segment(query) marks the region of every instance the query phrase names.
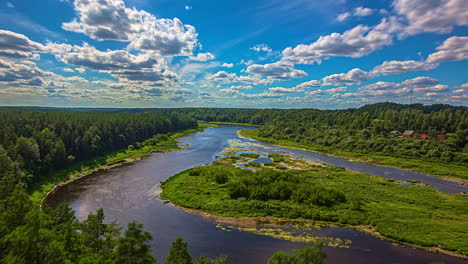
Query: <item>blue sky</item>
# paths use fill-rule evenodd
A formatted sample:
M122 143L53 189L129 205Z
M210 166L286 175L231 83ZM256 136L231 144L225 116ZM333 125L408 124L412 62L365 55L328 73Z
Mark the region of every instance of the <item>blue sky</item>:
M355 107L374 102L391 101L402 103L416 102L425 104L444 103L467 106L468 99L468 0L393 0L367 1L263 0L257 1L167 0L0 0L0 105L27 105L73 107L231 107L291 108L308 107L327 109Z

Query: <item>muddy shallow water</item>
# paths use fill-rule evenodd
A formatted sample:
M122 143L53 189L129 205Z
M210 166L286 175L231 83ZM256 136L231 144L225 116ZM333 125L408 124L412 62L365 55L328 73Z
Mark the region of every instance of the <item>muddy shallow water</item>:
M286 152L299 158L311 161L320 161L354 170L399 180L413 179L423 181L442 191L453 193L468 191L467 186L458 185L456 182L448 181L422 174L347 161L347 160L310 152L279 147L253 140L241 138L237 135L236 130L251 128L239 126L224 126L219 128L212 128L180 139L181 144L187 145L184 150L167 153L155 153L140 161L83 178L59 188L46 198L46 203L53 206L63 202L68 202L80 220L85 219L89 213L99 208L104 208L107 221L115 220L124 227L130 221L134 220L144 224L144 228L153 235L152 247L157 260L162 263L173 241L180 236L189 243L189 250L195 257L202 254L211 257L221 254L228 255L228 263L265 263L271 254L278 250L290 250L304 246L304 243L292 242L234 229L228 230L219 227L215 221L191 212L188 212L170 204L165 204L158 197L160 182L177 173L192 167L211 163L227 147L242 148L270 153L275 152ZM344 227L325 227L318 230L306 231L313 236L334 239L351 240L349 247L326 247L327 258L326 263L429 263L435 261L441 261L447 263L468 263L466 260L393 244L387 241L381 240L367 233Z

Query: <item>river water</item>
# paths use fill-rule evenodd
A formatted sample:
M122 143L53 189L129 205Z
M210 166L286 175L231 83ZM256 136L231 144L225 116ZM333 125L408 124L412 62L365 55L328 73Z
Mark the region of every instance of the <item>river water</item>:
M221 254L228 256L228 263L265 263L272 253L279 250L290 251L304 246L304 243L293 242L237 230L225 230L219 227L215 221L194 213L188 212L170 204L164 204L155 193L159 190L160 182L177 173L192 167L211 163L225 148L232 147L265 152L284 152L309 161L320 161L358 171L400 180L410 179L423 181L442 191L453 193L468 191L467 187L453 182L422 174L347 161L343 159L310 152L278 147L258 141L242 138L237 135L236 131L251 128L240 126L225 126L218 128L209 128L204 131L180 139L181 144L186 146L184 150L167 153L154 153L140 161L83 178L61 187L47 197L46 203L53 206L63 202L68 202L79 220L85 219L87 215L99 208L103 208L108 221L115 221L124 227L129 222L134 220L145 225L144 229L154 235L151 245L158 262L163 262L173 241L179 236L188 242L189 251L195 256L203 254L209 258ZM429 263L435 261L441 261L447 263L468 263L466 260L393 244L375 237L367 233L344 227L326 227L318 230L308 231L311 235L329 238L336 238L352 241L348 248L336 247L324 247L328 256L325 263Z

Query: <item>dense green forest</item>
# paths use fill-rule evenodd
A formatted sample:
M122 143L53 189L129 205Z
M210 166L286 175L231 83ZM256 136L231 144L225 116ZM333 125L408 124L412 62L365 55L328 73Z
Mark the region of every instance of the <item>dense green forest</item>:
M0 177L13 173L19 183L31 185L55 170L68 166L78 161L88 160L94 157L131 146L138 147L140 142L159 134L163 134L197 127L196 121L190 117L179 115L178 116L153 113L94 113L88 112L36 111L9 109L1 109L0 114L0 161L1 168Z

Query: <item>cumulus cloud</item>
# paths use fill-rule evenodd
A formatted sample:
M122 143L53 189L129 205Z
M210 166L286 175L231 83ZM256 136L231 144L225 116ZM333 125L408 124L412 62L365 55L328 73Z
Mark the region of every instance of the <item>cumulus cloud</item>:
M47 48L51 53L55 55L57 59L65 63L99 71L109 73L115 77L132 81L167 81L174 80L178 77L173 72L169 71L165 60L159 57L146 53L134 55L125 50L118 50L100 51L86 43L81 46L73 46L65 44L60 44L48 43Z
M269 53L273 51L272 50L268 45L261 43L263 44L259 44L252 47L250 49L255 51L258 52L265 52Z
M420 61L408 60L406 61L385 61L380 65L377 66L370 72L374 75L392 75L403 74L410 71L426 71L434 69L439 65L436 63L431 63L424 61Z
M351 15L351 13L349 12L345 12L340 14L339 14L336 19L337 21L342 22L349 18Z
M38 83L37 79L43 77L50 75L50 73L45 72L37 67L35 63L30 61L23 61L14 63L9 61L3 61L6 63L5 67L0 68L0 82L4 82L9 85L16 82L25 83L32 81L32 83Z
M432 63L445 62L453 61L468 60L468 37L461 37L455 36L449 38L443 42L440 46L436 48L438 51L429 55L427 61Z
M26 58L32 55L33 52L43 52L43 45L39 43L32 41L27 37L21 34L5 30L0 30L0 56L15 58Z
M189 57L189 60L203 62L213 60L216 58L214 54L207 52L209 53L198 53L197 56L193 56Z
M177 55L188 56L192 54L194 48L197 44L197 33L194 27L189 25L185 25L177 18L171 19L157 18L153 15L144 11L135 9L127 8L123 0L74 0L74 7L78 17L70 22L62 24L62 28L66 30L85 34L94 39L101 40L114 40L130 42L129 47L137 50L155 52L161 55Z
M237 74L233 73L228 73L225 71L217 71L219 72L206 76L207 80L218 82L227 83L241 83L254 85L271 83L272 82L267 79L256 76L237 76Z
M249 85L247 86L233 86L229 87L229 89L236 90L248 90L253 89L253 86Z
M374 10L369 8L361 7L356 7L354 11L354 15L359 16L368 16L373 14Z
M275 93L288 93L301 92L305 91L301 88L298 88L297 86L292 88L275 87L269 88L269 91Z
M264 99L279 98L283 96L283 94L267 91L262 93L256 94L249 94L243 93L237 90L227 89L221 89L220 91L226 94L230 95L234 98L241 99Z
M440 82L436 79L432 78L422 76L424 77L418 77L404 81L402 84L405 85L416 87L421 87L437 85Z
M294 64L307 64L320 63L322 60L337 56L346 57L351 57L355 58L364 56L384 46L392 44L392 34L378 28L372 28L367 26L359 25L341 34L339 33L333 33L326 36L322 36L316 41L307 45L301 44L293 48L289 47L282 52L282 61L288 62Z
M414 35L424 32L443 33L449 33L453 30L454 26L459 26L468 25L468 12L467 8L468 4L468 0L395 0L393 4L395 10L398 14L406 19L408 24L401 36Z
M438 93L450 91L447 85L443 85L439 84L437 85L422 87L418 87L413 89L414 93L421 93L419 94L428 93Z
M255 64L247 67L246 72L264 77L273 80L289 80L295 78L303 77L307 75L305 71L295 69L293 65L281 62L277 62L263 65Z
M233 68L234 66L234 64L232 63L224 63L223 62L222 67L229 68Z
M73 69L69 68L64 68L63 71L65 72L74 73L75 71Z
M296 87L300 89L309 89L318 88L322 86L321 82L317 80L310 80L312 81L305 82L298 85Z
M347 85L358 84L367 80L371 77L369 73L360 69L356 68L351 70L347 73L335 74L325 77L322 79L323 85L340 85L344 84Z
M228 73L225 71L218 71L217 73L210 75L206 78L209 80L221 82L233 82L237 79L237 75L234 73Z
M357 7L351 12L346 12L339 14L337 18L336 19L337 21L342 22L348 19L349 17L354 16L368 16L373 14L374 10L369 8L361 7Z
M393 82L385 82L379 81L379 82L361 87L357 90L363 91L368 90L374 90L372 91L381 90L386 90L395 89L399 87L399 85Z

